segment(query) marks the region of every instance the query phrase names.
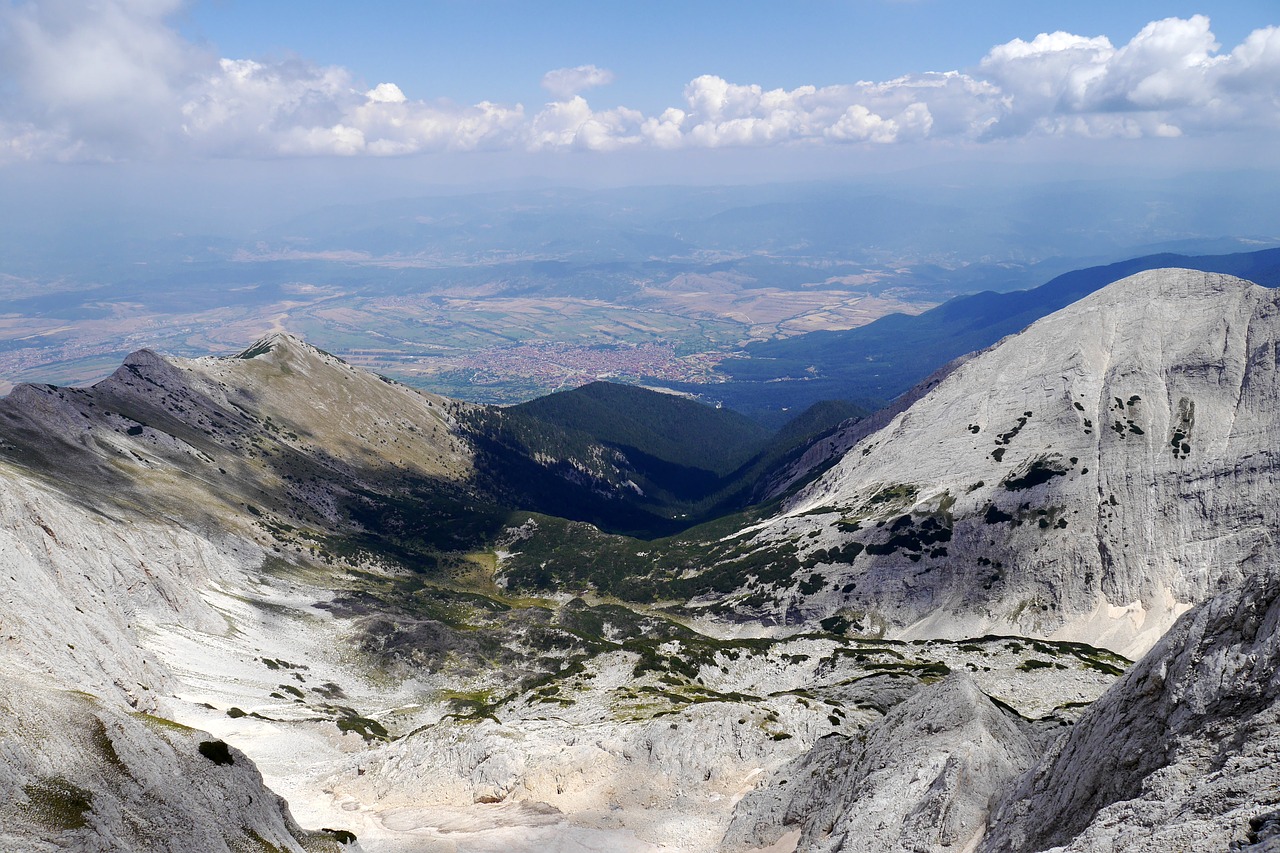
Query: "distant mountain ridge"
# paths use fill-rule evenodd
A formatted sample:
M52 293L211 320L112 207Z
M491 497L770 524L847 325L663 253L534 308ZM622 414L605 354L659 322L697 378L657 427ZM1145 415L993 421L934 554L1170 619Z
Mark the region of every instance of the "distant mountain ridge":
M894 314L848 331L820 331L785 339L750 344L745 348L748 358L723 360L719 368L733 379L730 383L716 387L714 393L729 406L755 416L785 407L805 406L822 399L891 400L952 359L983 348L1113 282L1142 271L1175 267L1233 275L1266 287L1280 286L1280 248L1252 252L1205 256L1158 254L1065 273L1034 289L1008 292L987 292L956 298L916 316Z
M770 437L769 431L737 412L714 408L692 400L635 387L605 382L594 382L574 389L549 395L512 407L508 411L560 424L566 428L589 433L596 439L615 446L630 448L675 464L703 469L719 475L727 474L738 467Z

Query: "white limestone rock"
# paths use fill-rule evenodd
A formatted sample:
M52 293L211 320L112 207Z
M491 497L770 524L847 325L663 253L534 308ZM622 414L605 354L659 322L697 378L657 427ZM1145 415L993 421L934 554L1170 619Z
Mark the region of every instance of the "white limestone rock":
M811 751L778 772L766 786L747 796L738 805L722 846L725 851L757 850L779 842L789 832L799 830L798 849L826 853L900 851L965 851L983 832L990 800L1006 783L1033 763L1040 743L1050 735L993 702L965 675L955 674L937 684L920 688L860 737L828 736Z
M138 710L154 711L157 696L171 687L167 671L146 648L144 636L150 625L176 621L197 630L222 631L226 624L200 595L201 586L261 561L261 553L253 544L228 538L216 543L166 521L135 516L125 517L87 507L33 479L24 472L0 463L0 591L6 611L0 632L5 659L105 698L113 697Z
M128 713L82 692L69 691L2 665L6 689L0 697L0 847L7 851L110 853L123 850L224 852L269 849L303 853L335 853L344 848L332 834L303 832L293 820L284 801L265 787L260 774L243 753L203 732L140 712Z
M1280 578L1272 578L1222 593L1182 617L1153 650L1086 712L1077 726L1013 787L993 816L981 851L1054 850L1088 853L1108 851L1225 850L1233 844L1247 850L1275 849L1280 798L1280 663Z
M1183 270L1157 270L1124 279L1056 313L960 365L881 430L860 440L835 467L796 495L783 513L754 530L757 547L793 547L806 567L795 580L818 570L828 581L820 592L805 595L795 587L774 593L780 622L843 616L858 630L905 638L1015 634L1085 641L1135 657L1150 647L1184 610L1271 564L1280 509L1273 497L1280 482L1276 448L1280 443L1280 294L1227 276ZM770 606L742 612L770 619Z
M788 667L781 653L752 664L743 654L734 687L783 688L779 691L753 697L671 701L663 696L698 691L634 673L637 655L615 651L589 662L576 689L566 685L552 694L520 694L485 718L441 719L372 754L355 759L326 785L339 796L377 813L522 803L550 807L580 827L628 833L646 844L659 844L690 853L714 850L734 802L772 769L802 752L828 731L857 727L876 714L851 708L835 717L830 706L787 692ZM887 685L881 692L892 694L898 685Z

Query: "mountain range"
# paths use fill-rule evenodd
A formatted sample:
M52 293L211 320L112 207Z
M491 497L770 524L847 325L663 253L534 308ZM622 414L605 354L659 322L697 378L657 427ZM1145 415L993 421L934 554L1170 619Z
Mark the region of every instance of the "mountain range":
M939 366L955 358L986 347L1109 284L1142 271L1164 268L1184 268L1233 275L1267 287L1280 286L1280 248L1249 252L1196 256L1162 253L1066 272L1035 288L1005 292L988 291L955 298L917 315L895 313L850 330L810 332L804 335L747 344L743 357L723 360L719 367L731 380L715 390L727 405L766 419L780 409L802 407L822 399L892 400L924 379Z
M88 388L21 385L0 403L0 586L5 598L0 670L13 687L0 702L0 838L10 850L540 850L713 851L1273 849L1280 830L1275 751L1277 620L1275 450L1280 422L1280 293L1220 273L1160 268L1100 288L986 349L948 363L880 414L822 404L775 434L732 412L645 390L595 385L503 409L453 401L374 376L288 335L271 335L231 358L178 359L137 351L110 377Z

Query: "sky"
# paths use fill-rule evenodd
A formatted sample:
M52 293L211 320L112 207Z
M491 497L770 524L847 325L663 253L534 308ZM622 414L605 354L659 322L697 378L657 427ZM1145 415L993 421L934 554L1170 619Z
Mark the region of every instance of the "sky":
M136 180L150 193L196 185L243 185L247 191L382 185L389 192L433 186L488 186L526 182L605 184L806 179L971 162L1030 164L1041 169L1277 168L1275 135L1280 126L1280 10L1274 0L1200 2L983 0L795 0L791 2L597 2L250 0L0 0L0 187L15 192Z

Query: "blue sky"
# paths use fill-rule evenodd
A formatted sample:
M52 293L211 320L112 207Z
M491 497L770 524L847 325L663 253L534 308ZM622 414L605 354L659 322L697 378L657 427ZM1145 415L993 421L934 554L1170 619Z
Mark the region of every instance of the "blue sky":
M304 6L294 0L216 0L193 5L174 20L184 35L227 56L245 58L301 56L321 64L347 66L367 83L394 82L411 98L447 98L466 103L488 100L539 102L547 96L537 83L548 69L592 64L614 70L616 77L608 92L610 101L650 111L670 106L690 79L710 73L738 83L756 83L767 89L891 79L914 72L956 70L973 66L996 44L1060 30L1087 36L1103 35L1122 45L1151 20L1206 14L1223 46L1235 46L1254 29L1280 23L1280 10L1274 0L1204 3L995 0L827 0L705 2L638 0L631 2L499 2L495 0L453 0L449 2L350 2L346 0L308 0Z
M1189 3L914 0L797 0L790 2L372 2L253 0L39 0L0 0L0 180L95 163L102 171L150 168L171 175L206 173L231 181L295 173L304 182L321 161L326 181L379 179L461 184L529 180L588 183L810 178L961 162L1034 163L1046 168L1276 167L1274 142L1280 120L1280 10L1273 0Z

